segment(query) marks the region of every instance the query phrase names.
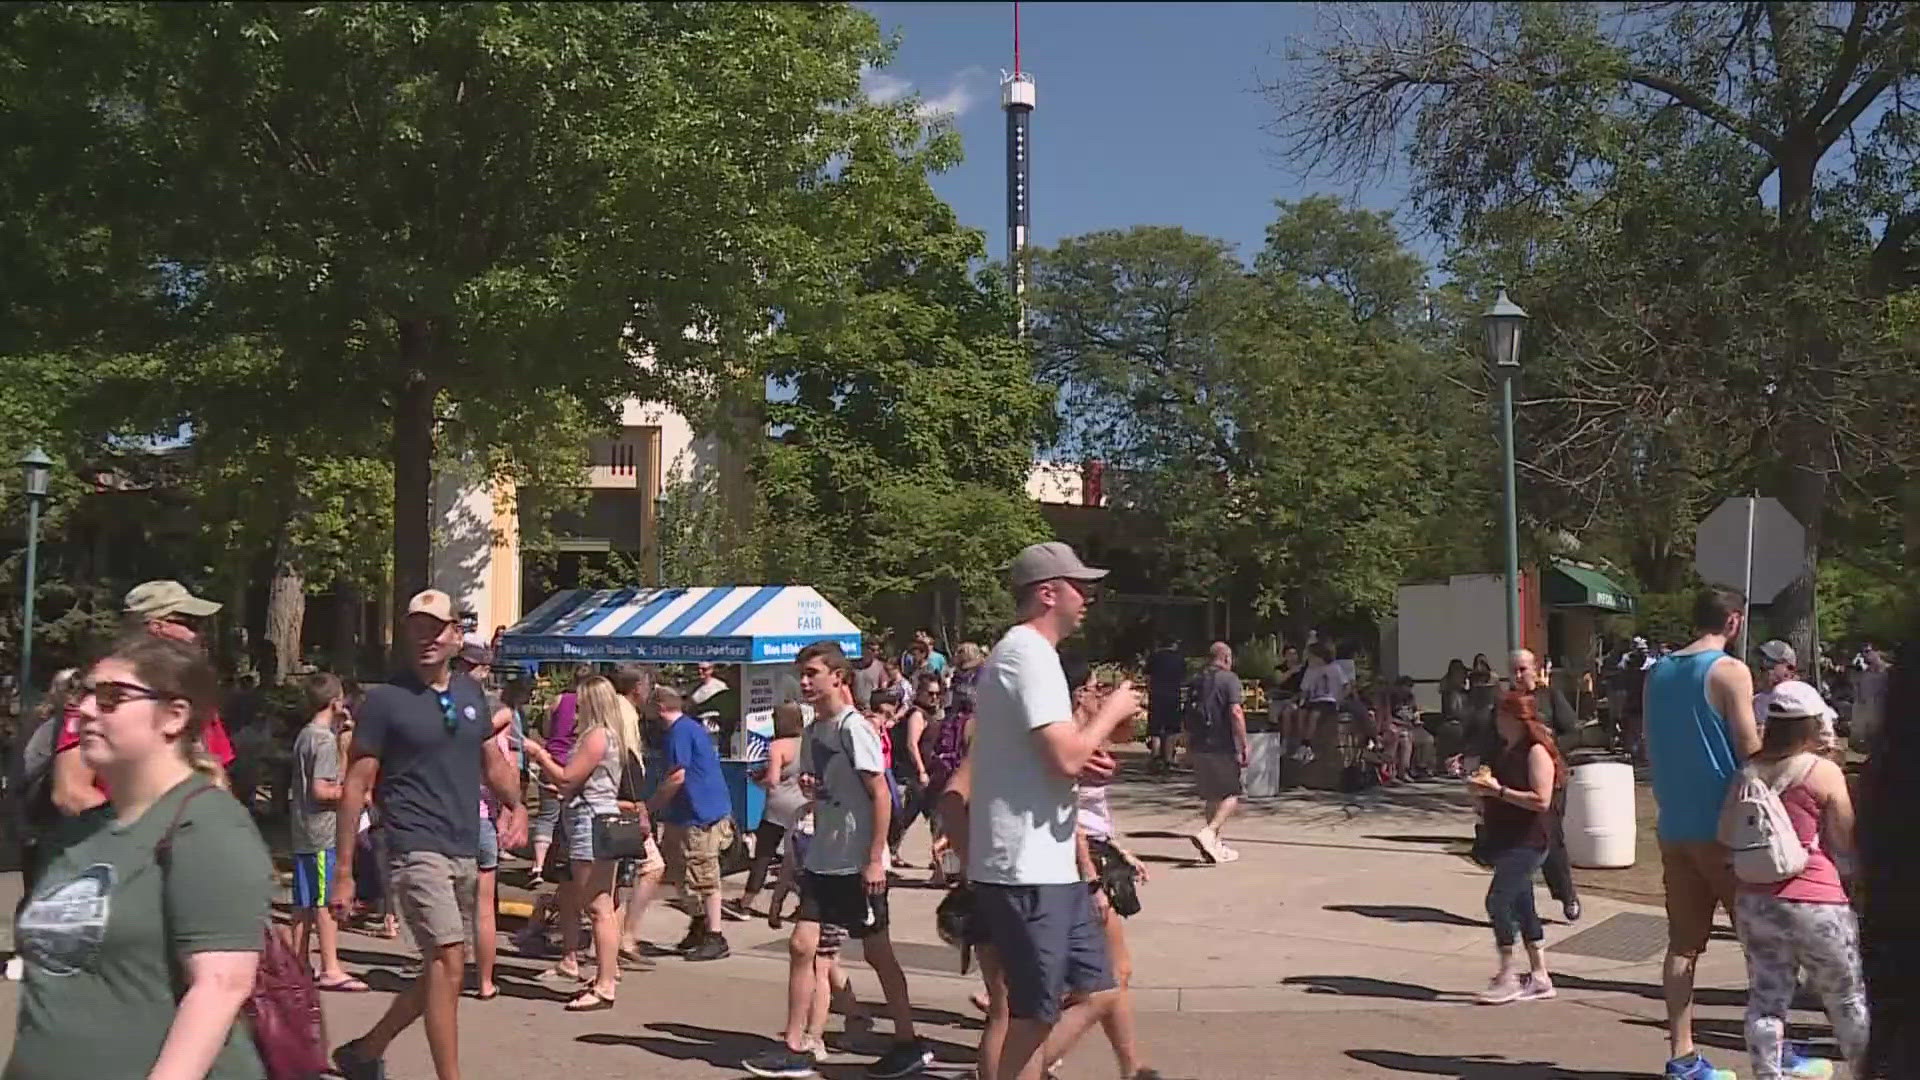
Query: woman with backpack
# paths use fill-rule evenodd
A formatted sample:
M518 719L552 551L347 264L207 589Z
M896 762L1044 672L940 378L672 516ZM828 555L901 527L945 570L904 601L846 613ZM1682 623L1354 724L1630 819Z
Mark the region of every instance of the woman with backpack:
M46 840L47 863L19 915L15 937L26 967L16 1037L5 1075L14 1080L92 1080L103 1077L142 1076L258 1080L267 1074L247 1025L235 1022L255 987L275 882L266 847L245 809L196 770L201 734L218 701L218 681L202 653L190 645L143 632L118 642L74 689L80 753L86 765L108 783L109 804L61 823Z
M1869 1026L1857 922L1831 852L1853 852L1855 815L1846 779L1841 767L1820 754L1825 703L1811 686L1795 679L1776 686L1770 702L1761 747L1736 778L1721 823L1723 841L1733 840L1734 869L1741 882L1734 921L1747 958L1748 980L1745 1038L1756 1080L1777 1080L1785 1075L1787 1017L1795 996L1797 973L1802 970L1821 997L1841 1051L1850 1063L1866 1061Z
M1542 867L1548 853L1554 792L1566 782L1567 771L1551 732L1538 717L1534 697L1527 692L1510 692L1501 699L1494 715L1500 741L1497 753L1468 779L1469 790L1480 799L1483 819L1475 857L1494 871L1485 900L1499 956L1499 970L1476 1000L1485 1005L1552 999L1555 993L1542 948L1544 933L1535 905L1534 874ZM1525 944L1529 965L1524 975L1516 969L1516 940Z

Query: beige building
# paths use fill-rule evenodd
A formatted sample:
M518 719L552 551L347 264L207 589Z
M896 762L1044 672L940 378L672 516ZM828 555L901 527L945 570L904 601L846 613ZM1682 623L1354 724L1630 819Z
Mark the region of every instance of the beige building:
M590 447L586 505L559 542L560 551L587 554L616 551L638 554L651 566L660 496L675 484L717 473L723 488L745 481L737 457L714 436L697 434L684 416L664 404L629 399L623 403L618 433L595 441ZM518 621L530 599L524 596L517 495L511 484L465 475L451 469L436 477L433 580L453 596L459 609L473 614L476 628L483 634Z

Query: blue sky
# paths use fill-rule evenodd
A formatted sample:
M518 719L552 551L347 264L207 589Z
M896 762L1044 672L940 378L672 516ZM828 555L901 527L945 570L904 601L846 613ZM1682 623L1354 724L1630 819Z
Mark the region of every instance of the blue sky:
M1278 158L1279 142L1263 129L1273 107L1255 88L1260 77L1281 74L1290 39L1313 32L1313 4L1022 3L1021 9L1022 66L1036 79L1037 105L1033 119L1032 207L1034 243L1048 246L1064 236L1141 224L1175 225L1233 242L1245 258L1260 248L1275 200L1322 192L1351 197L1374 209L1399 209L1404 189L1396 182L1361 188L1299 177ZM870 95L888 98L917 93L927 107L949 112L964 141L967 160L934 182L965 223L986 230L991 256L1005 257L1004 119L999 107L998 75L1013 64L1011 3L889 3L863 4L901 44L894 63L866 79Z

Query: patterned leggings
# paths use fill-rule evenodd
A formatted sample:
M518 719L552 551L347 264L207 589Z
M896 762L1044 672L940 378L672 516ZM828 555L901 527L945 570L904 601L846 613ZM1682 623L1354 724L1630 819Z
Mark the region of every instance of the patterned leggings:
M1868 1020L1856 917L1849 905L1791 902L1763 894L1742 891L1737 898L1736 927L1746 953L1748 972L1748 1005L1745 1018L1745 1037L1752 1061L1755 1080L1780 1080L1787 1017L1795 995L1797 970L1804 968L1811 986L1820 994L1840 1048L1849 1062L1863 1063L1868 1043Z

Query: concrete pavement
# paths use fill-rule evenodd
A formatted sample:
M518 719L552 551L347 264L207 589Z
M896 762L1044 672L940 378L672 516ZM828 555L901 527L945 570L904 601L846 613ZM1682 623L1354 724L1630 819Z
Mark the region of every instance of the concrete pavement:
M1562 995L1557 1002L1486 1009L1468 1003L1490 973L1492 951L1482 903L1487 876L1461 856L1472 833L1469 804L1455 782L1418 785L1353 798L1302 792L1250 804L1226 834L1243 858L1230 866L1202 866L1186 836L1197 809L1185 781L1130 776L1112 791L1116 818L1154 875L1142 889L1143 913L1128 921L1142 1050L1168 1077L1331 1076L1435 1076L1498 1080L1556 1076L1588 1080L1655 1075L1664 1056L1656 909L1590 895L1581 926L1549 925L1548 945ZM504 1080L547 1071L570 1077L734 1077L740 1059L765 1046L784 1018L785 936L757 921L726 926L734 956L708 965L663 957L654 971L625 975L616 1009L580 1016L560 1011L561 995L531 982L537 964L503 956L503 996L462 1006L464 1074L472 1080ZM893 896L895 932L924 1034L934 1041L944 1072L959 1072L971 1061L979 1024L967 1000L978 981L957 974L957 954L938 942L931 923L937 892L902 886ZM1700 1040L1721 1065L1747 1070L1738 1048L1743 967L1737 944L1717 943L1702 962ZM402 958L389 943L350 935L348 960L382 991L397 987ZM329 1023L336 1040L358 1033L384 1008L385 994L327 997ZM415 1030L394 1046L390 1074L408 1080L432 1076L423 1037ZM1065 1077L1112 1076L1112 1061L1097 1031L1072 1055ZM685 918L663 905L647 917L648 940L672 943L684 930ZM1599 927L1586 946L1617 958L1554 952L1555 944ZM853 977L864 1000L878 998L872 974L856 964ZM822 1068L826 1076L857 1076L865 1058ZM1559 916L1541 889L1542 912Z

